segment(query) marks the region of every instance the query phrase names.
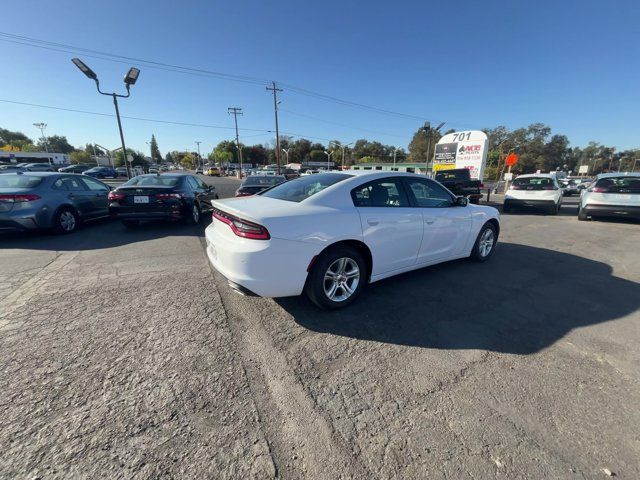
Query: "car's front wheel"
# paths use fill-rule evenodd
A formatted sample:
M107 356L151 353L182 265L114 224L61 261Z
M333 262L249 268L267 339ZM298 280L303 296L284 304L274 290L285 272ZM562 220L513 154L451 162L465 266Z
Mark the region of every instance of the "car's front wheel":
M489 259L494 252L498 237L497 229L493 223L486 223L482 228L478 235L470 257L473 261L483 262Z
M318 257L309 275L305 288L305 292L311 301L319 307L326 309L333 309L345 307L353 302L361 292L367 280L367 273L366 264L361 254L355 249L348 246L338 246L327 251Z

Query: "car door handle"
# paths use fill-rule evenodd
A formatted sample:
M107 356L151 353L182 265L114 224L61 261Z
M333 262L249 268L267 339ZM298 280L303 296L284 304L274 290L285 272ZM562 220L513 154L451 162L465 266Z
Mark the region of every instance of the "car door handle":
M379 219L375 218L368 218L367 221L368 224L374 226L379 224Z
M71 199L75 198L75 195L71 193L71 194L68 195L68 198Z
M434 223L435 219L433 218L425 218L424 221L425 223L430 225Z

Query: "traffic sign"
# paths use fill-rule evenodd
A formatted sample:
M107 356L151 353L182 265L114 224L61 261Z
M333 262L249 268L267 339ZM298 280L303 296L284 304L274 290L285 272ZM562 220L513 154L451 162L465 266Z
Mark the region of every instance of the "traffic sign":
M510 167L516 164L518 160L518 155L514 153L510 153L506 158L505 161L506 165Z

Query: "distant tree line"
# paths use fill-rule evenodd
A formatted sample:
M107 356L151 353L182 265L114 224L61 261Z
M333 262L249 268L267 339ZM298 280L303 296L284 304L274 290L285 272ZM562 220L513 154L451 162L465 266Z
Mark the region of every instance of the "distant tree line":
M577 172L579 165L589 165L589 173L631 169L635 160L640 159L640 149L618 151L614 148L593 141L584 147L571 147L566 135L552 134L551 128L541 123L535 123L527 127L510 130L504 126L483 129L489 140L489 148L485 178L497 178L504 168L504 159L509 152L516 152L519 156L519 161L513 169L513 173L530 173L539 170L544 172L560 170ZM426 132L422 127L413 134L408 150L361 138L344 148L344 162L347 166L359 163L392 163L395 152L396 162L426 163L433 158L435 146L442 135L456 131L451 129L443 133L435 131ZM82 149L70 145L65 136L54 135L34 141L23 133L0 128L0 150L31 151L49 151L69 154L73 163L90 163L92 155L106 155L105 151L96 145L86 144ZM302 138L295 139L289 136L280 136L281 163L327 162L327 151L332 161L339 165L343 158L343 150L338 140L325 144ZM149 143L152 163L178 163L192 169L200 160L196 151L171 151L162 157L156 138L153 134ZM264 144L240 145L244 162L257 165L276 164L275 139ZM210 163L237 163L239 159L238 149L234 140L223 140L206 157ZM128 149L128 154L132 156L134 165L147 165L147 157L141 152ZM120 150L113 155L116 166L122 165L123 156Z

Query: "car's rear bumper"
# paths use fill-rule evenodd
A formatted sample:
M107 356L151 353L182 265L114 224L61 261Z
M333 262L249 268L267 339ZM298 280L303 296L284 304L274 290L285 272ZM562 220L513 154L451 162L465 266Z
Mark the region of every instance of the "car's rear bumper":
M31 217L18 217L2 218L0 215L0 232L5 231L29 231L36 230L40 228L36 222L35 218Z
M216 219L205 231L207 255L213 267L226 278L233 289L246 295L255 295L265 297L283 297L300 295L303 291L307 276L307 269L313 258L320 250L319 246L312 243L271 238L270 240L252 240L224 235L216 231ZM222 228L229 228L224 224Z
M179 220L185 217L181 208L177 207L165 209L145 210L136 210L128 208L116 207L109 207L109 215L113 218L124 220Z
M546 208L550 208L556 205L555 201L552 199L546 200L530 199L526 199L506 198L503 203L516 207Z
M582 212L588 216L600 216L623 217L640 219L640 206L626 205L612 205L592 204L588 204L582 208Z

